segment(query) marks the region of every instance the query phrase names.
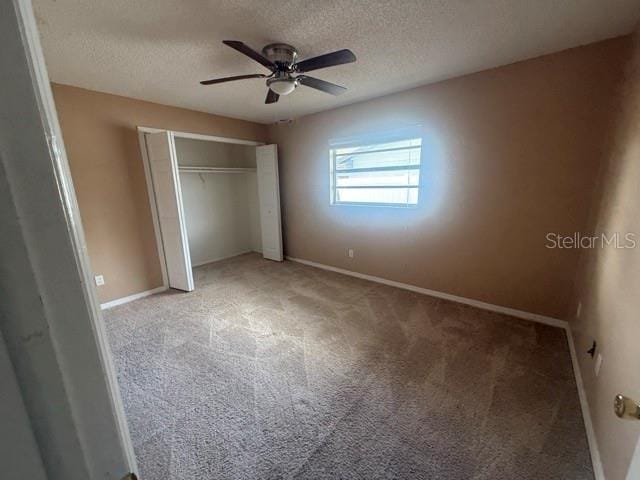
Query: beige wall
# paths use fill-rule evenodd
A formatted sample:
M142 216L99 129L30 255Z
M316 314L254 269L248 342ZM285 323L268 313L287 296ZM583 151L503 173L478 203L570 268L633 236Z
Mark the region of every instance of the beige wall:
M291 124L271 127L270 138L279 145L285 250L288 255L500 305L564 319L568 313L578 258L577 251L545 249L546 232L570 233L584 229L593 195L593 182L597 175L614 106L612 92L616 91L629 45L627 36L451 80L301 118ZM328 141L334 138L420 123L429 139L436 145L422 160L432 164L423 193L426 203L417 209L329 206ZM347 258L347 248L355 248L355 259Z
M635 446L640 434L640 422L626 422L616 419L612 409L613 398L619 392L640 400L640 245L634 249L617 249L609 247L585 251L577 288L578 293L573 312L577 312L577 302L583 302L580 317L572 321L578 355L606 477L610 480L624 479ZM626 73L624 95L621 108L617 108L619 119L612 147L606 154L606 165L600 189L603 193L601 202L594 210L595 233L634 233L640 243L640 31L634 40L634 54ZM594 361L585 353L595 338L603 358L600 374L596 377L594 373Z
M106 285L98 288L100 300L104 302L147 290L162 285L160 265L156 245L136 127L146 126L261 141L265 139L266 129L263 125L172 107L55 84L53 90L87 241L89 255L94 272L105 276Z

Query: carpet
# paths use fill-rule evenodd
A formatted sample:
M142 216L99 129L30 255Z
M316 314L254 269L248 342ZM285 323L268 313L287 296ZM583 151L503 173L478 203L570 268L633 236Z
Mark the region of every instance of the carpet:
M103 311L117 370L119 383L142 480L200 479L593 479L592 467L564 330L522 320L290 262L276 263L248 254L194 269L197 290L190 293L166 292Z

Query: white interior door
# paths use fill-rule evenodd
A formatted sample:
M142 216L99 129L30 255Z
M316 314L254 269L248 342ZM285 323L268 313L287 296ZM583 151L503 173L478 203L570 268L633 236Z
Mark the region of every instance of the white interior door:
M175 146L172 132L165 131L157 133L146 134L146 140L150 169L158 215L159 224L167 270L167 277L170 288L186 291L194 291L194 286L182 199Z
M262 243L263 257L269 259L279 261L283 260L279 183L277 149L277 144L256 147L257 174L260 211Z

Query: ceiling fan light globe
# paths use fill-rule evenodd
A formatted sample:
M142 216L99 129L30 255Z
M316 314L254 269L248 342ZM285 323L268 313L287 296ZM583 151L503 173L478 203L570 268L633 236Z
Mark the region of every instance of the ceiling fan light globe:
M279 95L287 95L293 92L297 86L297 83L295 79L274 79L268 83L269 88L275 93Z

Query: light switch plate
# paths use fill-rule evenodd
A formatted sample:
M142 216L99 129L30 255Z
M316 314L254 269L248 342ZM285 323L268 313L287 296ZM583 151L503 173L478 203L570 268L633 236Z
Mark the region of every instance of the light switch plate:
M103 275L97 275L96 274L95 279L96 286L102 286L105 284L104 277Z
M349 258L354 258L354 249L348 249L348 254Z

